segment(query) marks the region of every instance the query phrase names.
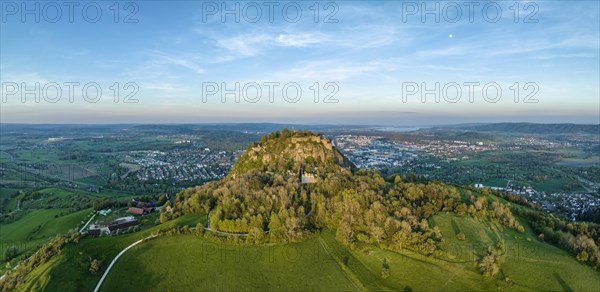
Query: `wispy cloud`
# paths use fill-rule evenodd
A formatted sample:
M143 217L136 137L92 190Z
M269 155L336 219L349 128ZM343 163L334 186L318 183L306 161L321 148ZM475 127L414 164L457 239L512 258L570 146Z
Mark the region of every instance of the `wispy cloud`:
M168 54L156 50L154 54L157 58L156 62L160 64L174 65L183 67L188 69L198 74L202 74L206 71L197 64L195 59L199 58L195 56L180 57L173 54Z
M329 38L325 35L320 33L312 34L306 33L301 34L281 34L277 36L276 41L277 44L288 47L304 47L325 42Z
M226 54L216 58L217 62L231 61L241 57L250 57L262 55L267 51L275 47L308 47L326 43L330 37L322 33L304 33L296 34L292 33L270 34L243 34L219 39L215 40L216 46L226 50Z

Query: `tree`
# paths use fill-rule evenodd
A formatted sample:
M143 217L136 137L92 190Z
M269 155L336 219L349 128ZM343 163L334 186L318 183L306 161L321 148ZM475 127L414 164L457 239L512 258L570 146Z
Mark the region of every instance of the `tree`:
M491 255L486 255L482 260L479 265L480 271L483 273L484 277L488 278L493 276L499 271L499 267L497 266L496 261L494 256L490 254Z
M18 248L18 247L13 245L8 248L5 253L5 261L9 261L17 256L20 252Z
M397 175L396 175L394 179L394 184L396 185L400 185L402 183L402 179L401 176Z
M576 258L580 261L585 262L589 260L589 256L587 252L584 250L582 251L578 254Z
M388 278L390 275L390 269L389 262L387 258L384 258L382 261L382 266L381 277L384 279Z
M218 230L219 223L221 218L221 208L219 207L218 206L215 210L210 213L209 217L209 221L210 223L209 228L214 230Z
M196 229L195 230L197 235L202 235L204 232L204 227L201 223L197 223L196 225Z
M275 212L271 212L270 220L268 226L270 234L270 236L273 240L277 240L282 238L282 226L283 226L279 217Z
M467 208L467 212L470 216L474 216L476 212L476 210L474 206L473 205L469 205L468 210Z
M384 229L378 226L374 225L372 225L369 230L371 235L372 240L378 244L380 243L385 234Z
M256 244L261 243L264 237L264 231L256 227L252 227L249 231L246 240L247 242Z
M161 194L158 199L157 204L156 202L157 206L161 206L164 205L167 200L167 198L165 194Z
M165 212L161 212L160 215L160 223L164 223L168 221L169 220L168 217Z
M351 225L347 220L342 220L336 232L336 238L341 241L345 243L349 243L352 241L353 233ZM347 218L346 215L345 218Z
M101 269L102 262L96 259L93 259L90 264L90 268L89 269L90 273L95 274Z
M456 206L455 211L458 216L464 216L468 209L467 205L464 203L461 204Z
M466 240L466 237L464 233L461 232L456 235L456 236L458 240L462 241Z

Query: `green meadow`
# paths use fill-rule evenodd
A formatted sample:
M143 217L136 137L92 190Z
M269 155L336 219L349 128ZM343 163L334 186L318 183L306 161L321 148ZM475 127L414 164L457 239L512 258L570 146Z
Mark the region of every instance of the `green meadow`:
M554 246L539 241L524 220L520 220L526 231L520 233L485 219L460 216L450 213L440 213L430 218L430 225L439 227L443 235L444 255L440 258L427 257L407 250L391 251L384 246L360 245L351 248L338 242L333 231L326 230L300 243L267 245L253 245L229 243L216 243L197 235L180 235L164 236L140 243L123 255L111 270L101 288L102 291L128 290L139 291L187 291L200 289L211 291L239 291L243 290L268 291L460 291L487 290L524 291L596 291L600 285L600 272L576 261L573 255ZM171 226L194 226L198 223L205 223L206 215L185 215L172 221L155 226L150 223L140 232L111 237L85 238L78 244L67 245L61 254L34 270L27 277L27 283L20 289L54 291L92 291L112 259L129 244ZM484 279L476 262L501 239L505 241L506 253L498 274L490 279ZM92 258L103 262L101 271L96 276L87 272ZM389 262L389 277L382 278L383 262ZM464 241L456 237L460 232L465 235ZM496 197L488 197L492 200L505 201ZM21 232L20 239L29 234ZM52 224L42 228L51 230ZM50 212L45 218L52 217Z
M365 246L351 249L336 242L333 232L325 231L318 236L297 244L252 246L242 244L214 243L195 235L163 237L140 244L125 254L113 268L102 287L101 291L126 290L192 290L198 287L212 291L260 290L265 291L352 291L356 290L385 291L411 290L418 291L512 290L523 291L593 291L600 285L600 274L589 267L578 263L570 254L555 247L538 241L529 230L522 234L488 222L471 218L442 214L432 220L440 227L446 239L447 256L443 259L427 257L408 251L400 253L373 246ZM498 276L492 279L484 279L478 269L475 261L487 251L487 246L494 244L500 238L505 239L507 252L505 261ZM381 277L383 259L389 262L390 276L385 279ZM456 234L463 232L466 236L465 241L456 240Z
M1 238L0 240L3 244L20 242L34 239L45 239L59 233L63 233L78 226L83 219L91 213L91 209L87 209L71 213L69 209L48 209L44 210L36 210L30 211L18 220L10 223L0 223L0 230Z
M506 249L505 260L501 267L501 271L496 277L499 287L508 287L519 290L548 291L590 291L597 290L600 286L600 273L588 266L578 262L571 254L555 246L539 241L536 236L525 223L525 233L520 233L497 224L491 223L487 220L478 219L467 216L460 217L453 214L441 214L435 216L432 220L441 230L445 240L444 247L446 251L446 262L456 262L475 271L477 270L473 261L487 253L487 248L494 245L500 240L504 240ZM465 234L465 240L461 241L457 237L458 232Z
M600 287L600 273L576 261L572 255L556 247L539 241L529 229L523 234L483 220L440 213L431 222L440 227L445 239L446 256L441 259L429 257L406 251L400 253L377 247L365 246L352 249L337 242L332 231L325 231L319 236L297 244L255 246L212 243L200 237L191 235L159 238L137 246L124 255L114 267L102 287L102 291L112 291L117 289L134 290L190 290L199 285L207 290L229 291L236 290L296 291L300 290L315 291L349 291L353 290L390 291L406 290L423 291L505 290L532 291L591 291ZM500 239L505 240L506 250L505 260L498 275L491 279L484 279L475 263ZM383 259L389 261L390 277L383 279L381 275ZM464 233L466 238L463 242L455 236L459 233Z
M18 246L21 256L34 252L38 247L56 234L63 233L75 228L85 219L91 214L91 209L86 209L71 213L70 209L47 209L43 210L36 210L30 211L14 222L8 223L0 223L0 272L3 272L6 267L4 254L5 250L11 246Z
M83 239L79 244L72 244L65 246L61 254L55 257L49 262L35 269L29 274L27 279L35 279L34 282L27 281L27 285L23 286L23 290L68 291L92 291L96 285L105 269L115 256L123 249L132 243L151 235L161 229L165 229L174 226L194 226L198 223L205 223L206 216L195 216L185 215L170 222L154 226L152 222L145 223L142 230L137 232L110 237L88 238ZM93 275L88 272L91 259L97 259L103 262L102 269L100 273ZM59 281L50 281L50 279L62 279Z
M122 257L112 270L102 287L101 291L132 290L155 290L165 291L170 290L191 291L200 288L207 291L239 291L243 290L294 291L348 291L357 289L319 242L318 237L297 244L281 245L263 245L259 246L225 243L212 243L198 236L187 235L181 236L159 238L135 247Z

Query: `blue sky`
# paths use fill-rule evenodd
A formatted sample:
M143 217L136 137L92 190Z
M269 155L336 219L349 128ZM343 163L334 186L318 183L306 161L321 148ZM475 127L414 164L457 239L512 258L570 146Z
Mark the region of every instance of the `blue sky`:
M411 125L474 122L514 121L600 123L599 1L521 1L496 1L484 11L485 1L473 8L473 21L469 20L469 9L464 2L337 1L320 3L317 10L313 1L279 2L273 9L275 21L270 22L268 6L258 1L262 13L256 22L249 22L241 10L239 23L230 14L221 19L222 5L232 10L237 2L251 19L257 10L245 2L162 1L136 2L135 23L123 23L134 7L119 3L119 21L115 22L113 1L97 2L103 14L95 24L85 21L80 6L75 7L73 23L69 22L67 6L62 6L62 15L55 24L45 20L55 17L51 6L44 13L45 2L26 2L30 10L40 3L40 22L36 23L33 14L21 19L22 11L11 12L14 7L2 6L0 68L2 87L1 122L55 123L240 122L337 123ZM235 101L231 95L223 104L220 94L202 94L205 82L227 86L259 84L262 91L259 102ZM61 85L62 98L56 103L30 98L22 104L20 92L22 82L33 90L37 81L41 87L53 83ZM102 98L94 104L81 97L81 85L95 81L102 89ZM298 102L291 103L282 96L282 86L292 82L303 89ZM122 98L134 89L122 87L130 81L140 88L135 95L136 103L124 103ZM448 87L447 96L456 96L452 83L460 86L463 94L458 102L444 101L443 89ZM494 97L496 85L503 91L494 104L482 96L483 85L492 85L487 93ZM74 102L69 102L65 82L80 82L73 95ZM114 103L111 87L117 81L120 85L120 102ZM279 82L270 103L265 82ZM434 90L437 82L441 89L421 101L423 86ZM432 13L422 19L422 8L435 9L437 2L439 22ZM297 22L286 21L281 15L294 18L296 4L303 10ZM465 83L478 83L470 103ZM413 95L406 94L407 84L416 84L419 90ZM314 83L319 83L319 102L314 102ZM336 91L331 103L323 103L323 97ZM534 93L533 103L523 103L524 96ZM462 13L459 17L450 3L458 3ZM519 84L519 99L515 104L515 83ZM502 16L492 22L498 6ZM207 9L217 7L216 14L207 15ZM256 90L249 86L248 96L253 96ZM48 86L48 95L54 94L54 87ZM319 19L315 22L314 11L319 10ZM329 23L324 18L335 11ZM8 84L19 84L18 92Z

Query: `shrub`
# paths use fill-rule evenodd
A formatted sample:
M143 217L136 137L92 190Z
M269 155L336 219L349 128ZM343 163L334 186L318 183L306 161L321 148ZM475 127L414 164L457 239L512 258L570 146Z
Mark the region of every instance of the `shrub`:
M18 248L18 247L13 245L8 248L5 253L5 261L9 261L17 256L20 252Z
M479 265L480 270L484 276L485 277L487 278L492 277L499 271L499 268L493 255L488 255L484 257L483 258Z
M89 272L93 274L96 274L101 268L102 262L96 259L93 259L90 264Z
M384 258L382 262L382 266L381 277L384 279L388 278L390 275L390 269L389 262L387 258Z

